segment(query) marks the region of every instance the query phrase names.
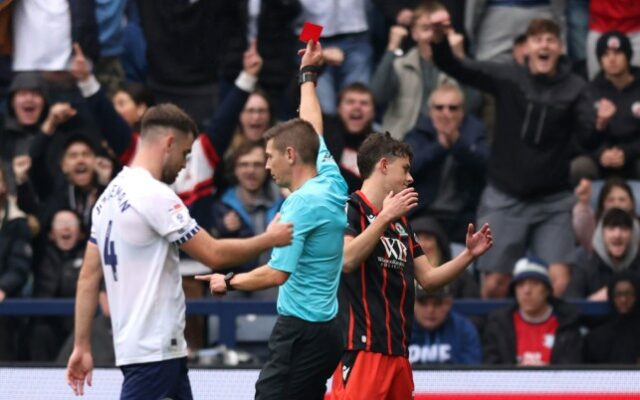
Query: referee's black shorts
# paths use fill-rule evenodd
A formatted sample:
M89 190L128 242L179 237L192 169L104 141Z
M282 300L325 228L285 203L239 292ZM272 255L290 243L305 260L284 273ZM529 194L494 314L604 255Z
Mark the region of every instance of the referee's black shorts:
M260 373L256 386L256 400L279 400L286 399L323 400L326 389L326 383L340 361L344 345L341 327L336 318L326 322L309 322L293 317L279 316L269 340L270 357Z

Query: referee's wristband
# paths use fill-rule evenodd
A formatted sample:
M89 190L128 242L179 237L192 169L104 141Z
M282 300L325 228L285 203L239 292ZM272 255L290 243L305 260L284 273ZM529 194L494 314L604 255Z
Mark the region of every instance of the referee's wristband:
M300 71L298 78L298 84L301 85L307 82L313 82L315 86L317 86L318 74L319 73L309 71L305 72Z
M231 283L231 279L235 276L234 272L230 272L225 275L224 279L227 290L227 291L231 291L235 290L232 285Z
M321 72L322 68L322 67L314 65L306 65L301 68L300 71L301 74L307 72L312 72L318 74Z

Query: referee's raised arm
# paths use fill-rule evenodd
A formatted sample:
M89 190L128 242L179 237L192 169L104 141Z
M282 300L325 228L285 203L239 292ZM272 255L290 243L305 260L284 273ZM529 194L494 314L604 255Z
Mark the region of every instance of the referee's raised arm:
M323 61L322 48L319 42L315 42L311 40L307 44L306 49L299 50L299 54L302 56L299 77L301 95L299 111L299 117L311 123L317 134L323 136L323 123L321 106L316 91L316 85Z

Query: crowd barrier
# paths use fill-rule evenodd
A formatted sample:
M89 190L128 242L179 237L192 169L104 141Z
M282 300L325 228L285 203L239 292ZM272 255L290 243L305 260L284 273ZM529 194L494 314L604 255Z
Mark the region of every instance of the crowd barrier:
M234 347L236 343L236 317L247 314L270 315L276 314L276 302L262 301L214 299L205 299L203 300L187 300L187 314L194 315L217 315L220 320L219 342L229 347ZM0 315L24 316L43 315L72 315L74 311L74 299L7 299L0 303ZM510 304L511 300L495 300L462 299L454 301L453 309L467 316L482 316L498 308L505 307ZM609 305L605 302L579 301L570 301L577 306L582 314L590 316L603 315L609 312Z
M640 399L640 370L628 369L479 369L440 368L414 371L415 400L532 400L536 399L551 400L623 400ZM75 398L64 380L64 368L16 368L0 368L0 400L54 400ZM254 387L259 371L242 369L191 369L189 373L194 399L239 400L253 399ZM92 387L87 387L83 399L118 399L123 376L117 368L94 370Z

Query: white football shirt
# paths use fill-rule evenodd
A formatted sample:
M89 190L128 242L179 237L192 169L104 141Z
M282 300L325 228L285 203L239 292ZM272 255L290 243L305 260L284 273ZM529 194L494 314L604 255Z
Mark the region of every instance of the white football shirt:
M179 270L179 245L193 237L200 228L190 215L187 208L173 190L153 177L145 168L125 168L112 180L98 200L93 210L91 241L99 247L110 308L117 366L158 361L187 356L187 347L183 332L185 325L185 302Z

